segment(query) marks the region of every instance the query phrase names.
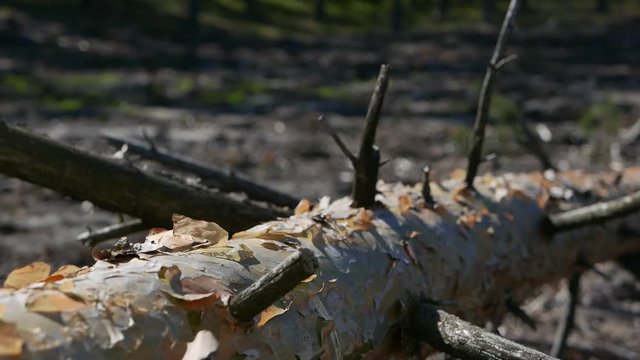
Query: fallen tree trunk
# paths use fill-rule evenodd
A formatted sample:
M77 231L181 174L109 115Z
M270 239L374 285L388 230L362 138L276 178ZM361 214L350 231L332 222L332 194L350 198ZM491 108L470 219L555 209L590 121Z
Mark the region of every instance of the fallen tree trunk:
M496 177L489 175L476 179L474 191L466 189L462 178L430 184L431 201L425 204L420 187L380 184L379 206L370 209L350 208L351 200L321 201L316 208L293 217L260 225L226 239L224 232L214 224L177 218L173 230L149 236L144 245L122 246L95 254L101 261L88 269L62 269L57 273L25 269L11 273L0 295L0 354L37 358L49 357L170 358L228 358L292 359L403 358L432 351L404 340L418 339L405 324L415 298L438 306L476 325L488 320L498 324L507 311L506 302L520 302L535 293L537 287L581 271L580 259L595 263L640 249L640 237L629 228L638 215L554 234L544 227L548 213L640 189L640 168L632 168L618 174L582 175L578 173L560 173L555 181L537 173ZM264 303L265 309L250 322L236 321L228 307L234 296L299 249L309 249L320 263L316 275L311 276L274 304ZM574 188L594 195L589 199L573 194Z
M151 175L133 167L123 166L112 160L82 152L68 146L30 133L22 129L0 122L0 173L15 177L49 188L76 199L88 200L105 209L128 214L140 218L148 227L161 226L169 227L172 213L176 212L199 219L214 220L229 230L236 231L244 229L257 223L288 215L285 211L272 207L263 206L249 201L240 201L229 195L190 186Z

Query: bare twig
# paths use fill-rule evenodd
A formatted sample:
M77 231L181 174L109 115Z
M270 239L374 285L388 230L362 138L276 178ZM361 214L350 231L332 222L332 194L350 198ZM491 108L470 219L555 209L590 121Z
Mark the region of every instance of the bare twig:
M354 206L359 206L368 207L373 205L376 192L375 186L378 178L378 172L380 161L380 156L378 148L374 145L377 126L379 122L380 115L389 80L389 65L386 64L381 66L374 92L372 95L365 120L365 125L361 136L361 140L358 155L358 159L355 166L355 178L352 190L352 196L354 200Z
M255 200L264 201L280 206L285 206L293 208L299 203L299 199L253 182L245 177L237 174L230 175L230 171L225 171L203 163L193 159L173 154L167 151L154 146L150 148L146 146L141 142L130 139L121 138L111 135L103 135L108 142L117 146L127 145L129 151L150 159L155 160L166 166L180 170L190 172L204 179L213 180L217 182L228 191L240 191L246 193L248 197Z
M88 246L92 246L104 241L125 236L149 228L143 224L140 219L132 220L107 226L93 231L89 230L77 236L77 240Z
M354 167L355 167L358 160L357 156L356 156L350 151L346 145L327 120L321 115L318 119L319 122L324 125L325 128L342 152L350 161Z
M506 306L508 311L513 315L524 323L532 329L536 330L537 326L536 325L536 321L532 318L512 300L510 297L506 302Z
M521 125L523 132L525 136L525 141L524 145L536 156L542 165L544 171L550 169L556 171L557 169L550 159L541 142L538 136L532 132L523 116L521 120Z
M232 298L229 307L232 315L237 319L241 321L250 321L255 316L265 309L275 301L290 291L303 280L314 274L319 265L312 251L307 249L300 249L288 257L281 263L270 270L258 280Z
M547 360L553 358L536 350L524 346L487 331L481 328L464 321L453 315L422 302L412 310L408 320L410 328L414 334L418 334L419 338L439 350L463 359L492 360L500 359L509 360Z
M600 202L590 205L550 215L545 220L544 226L549 227L552 232L558 232L603 222L624 216L640 210L640 191L613 200Z
M500 64L504 64L507 58L503 59L503 55L510 35L512 31L513 26L512 22L516 15L518 7L519 0L511 0L510 4L503 22L495 48L491 59L486 71L480 93L474 126L474 131L472 147L469 154L467 174L465 179L467 188L473 188L473 182L477 173L478 167L481 161L485 130L489 117L489 113L491 100L491 96L496 75Z
M568 287L569 296L567 306L563 317L557 331L550 355L554 357L562 358L565 351L566 350L567 340L574 326L575 313L579 300L579 287L581 274L577 273L571 277L568 283Z

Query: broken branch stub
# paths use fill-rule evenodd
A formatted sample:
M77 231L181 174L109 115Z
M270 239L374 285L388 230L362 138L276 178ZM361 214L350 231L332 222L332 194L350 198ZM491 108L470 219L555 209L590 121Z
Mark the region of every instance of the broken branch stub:
M353 207L363 207L367 208L373 206L375 202L376 188L376 184L378 180L378 173L381 165L379 148L375 144L375 138L384 99L388 86L390 65L382 64L380 70L375 88L371 98L365 120L365 124L361 136L359 150L357 156L351 152L339 136L326 120L321 115L318 120L322 123L329 134L345 156L349 159L354 169L354 178L352 189Z
M425 303L415 305L409 317L409 323L413 334L437 349L446 353L463 359L480 360L550 360L554 358L536 350L526 347L480 328L444 311Z
M314 274L319 265L312 251L307 249L300 249L288 257L281 263L267 272L267 273L247 288L239 293L231 299L229 307L231 314L237 319L241 321L249 321L274 302L298 285L300 282Z
M375 203L376 183L378 179L378 171L380 164L380 155L379 150L375 145L375 138L384 99L389 81L389 75L390 65L383 64L380 69L375 89L371 98L365 120L365 125L361 137L359 150L355 167L355 177L352 190L352 195L355 207L370 207Z
M544 221L544 226L548 228L553 232L560 232L603 222L630 214L640 210L640 191L613 200L600 202L590 205L550 215Z

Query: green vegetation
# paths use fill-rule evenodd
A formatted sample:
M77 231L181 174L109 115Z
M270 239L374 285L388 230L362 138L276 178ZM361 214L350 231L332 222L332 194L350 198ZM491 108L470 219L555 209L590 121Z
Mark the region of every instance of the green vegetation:
M619 106L610 101L603 101L605 102L598 103L586 110L581 117L578 122L580 128L587 133L590 133L596 131L604 131L613 134L620 128L624 119L624 113L619 107Z

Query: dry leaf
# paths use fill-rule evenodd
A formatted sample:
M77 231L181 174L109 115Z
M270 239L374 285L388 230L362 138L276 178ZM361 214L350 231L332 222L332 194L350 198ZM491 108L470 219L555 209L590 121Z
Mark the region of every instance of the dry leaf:
M270 242L269 241L261 243L261 247L262 246L270 250L277 251L283 250L286 248L283 246L281 246L273 242Z
M0 321L0 357L8 356L20 356L22 353L22 349L24 341L18 332L14 324L5 323Z
M258 322L257 327L259 328L263 326L269 321L273 318L283 314L288 311L291 305L291 303L289 303L287 307L284 309L281 308L273 305L271 305L264 310L260 313L260 318Z
M63 265L58 268L52 275L60 275L64 277L65 278L70 278L75 277L80 270L82 270L83 269L79 267L74 265L68 264L67 265Z
M9 288L18 289L26 286L32 283L41 281L47 278L51 271L50 265L43 262L36 262L14 270L8 275L5 281L4 286Z
M27 300L26 306L29 311L36 312L60 312L73 311L87 307L87 306L84 302L76 300L61 292L55 291L44 291L30 297Z
M218 349L219 343L211 331L207 330L200 330L196 335L193 340L187 344L187 349L185 353L182 358L182 360L199 360L206 359L213 353Z
M295 215L300 215L309 212L311 209L313 204L310 200L306 199L302 199L296 207L294 211Z
M211 244L216 244L225 245L229 237L228 232L214 222L209 222L201 220L195 220L182 215L174 214L172 219L174 225L173 232L175 236L184 235L188 235L193 237L200 242L208 241Z
M403 214L407 212L412 208L413 208L413 202L411 198L407 195L401 195L398 200L398 205L400 213Z

